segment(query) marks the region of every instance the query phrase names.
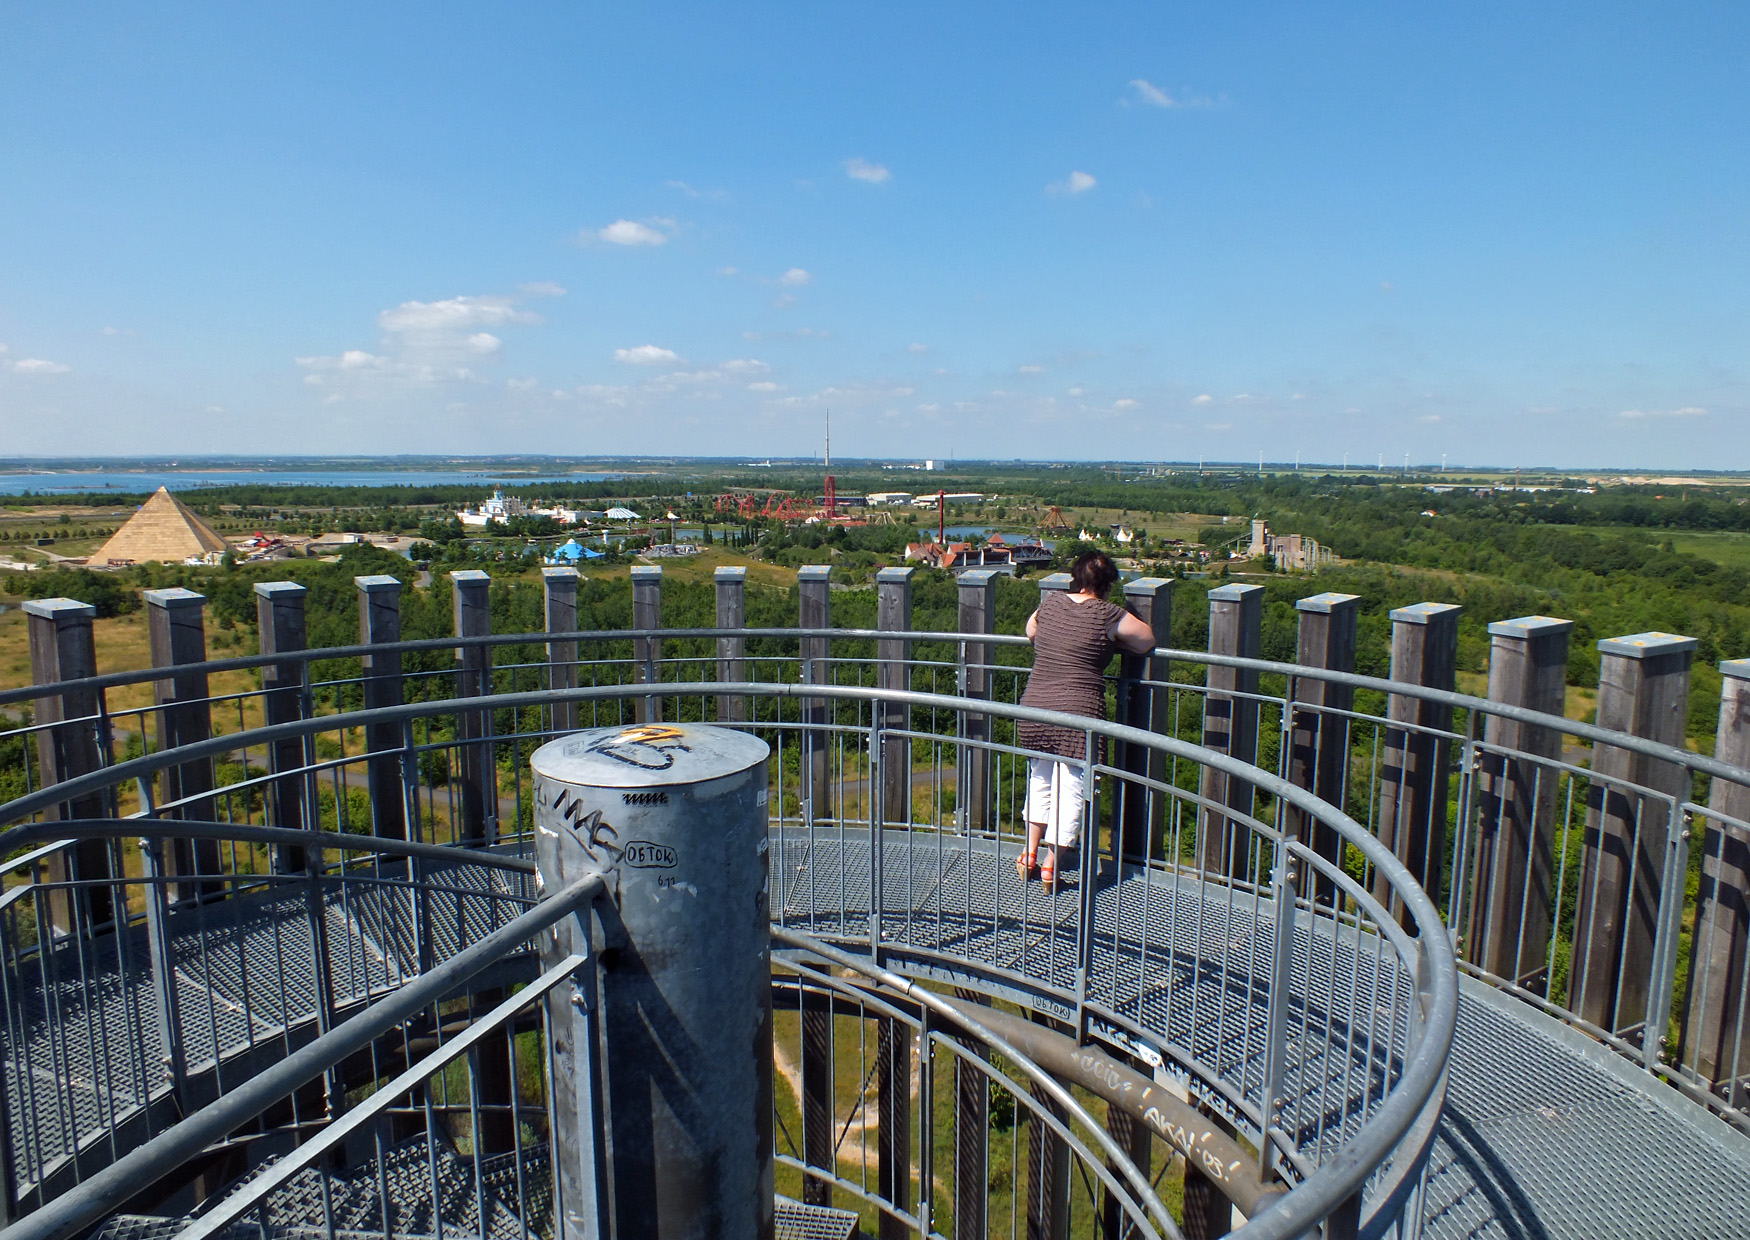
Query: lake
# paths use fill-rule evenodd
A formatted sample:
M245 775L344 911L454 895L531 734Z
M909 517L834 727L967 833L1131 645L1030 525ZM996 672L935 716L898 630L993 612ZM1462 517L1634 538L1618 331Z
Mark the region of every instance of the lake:
M615 473L577 473L526 475L469 472L363 470L218 470L210 471L77 471L0 474L0 495L16 495L25 493L87 495L100 499L106 493L150 493L165 485L175 492L236 485L354 486L358 487L447 485L489 487L541 483L576 483L615 480L628 475Z

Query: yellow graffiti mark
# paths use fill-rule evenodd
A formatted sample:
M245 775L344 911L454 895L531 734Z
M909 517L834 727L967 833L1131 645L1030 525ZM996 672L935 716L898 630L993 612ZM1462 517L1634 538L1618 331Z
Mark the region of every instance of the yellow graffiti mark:
M683 732L679 728L666 725L638 725L622 731L617 739L621 742L651 744L664 741L682 740Z

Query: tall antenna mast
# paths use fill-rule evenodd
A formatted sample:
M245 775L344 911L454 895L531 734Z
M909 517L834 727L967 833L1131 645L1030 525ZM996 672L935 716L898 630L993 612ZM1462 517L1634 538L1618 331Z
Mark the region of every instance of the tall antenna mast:
M825 411L825 469L831 471L830 437L830 407Z

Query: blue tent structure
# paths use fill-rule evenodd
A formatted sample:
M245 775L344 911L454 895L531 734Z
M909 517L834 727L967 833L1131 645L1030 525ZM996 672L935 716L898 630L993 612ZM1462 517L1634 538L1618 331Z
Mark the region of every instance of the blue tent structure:
M584 547L573 538L555 549L548 562L554 564L576 564L579 560L603 558L604 552Z

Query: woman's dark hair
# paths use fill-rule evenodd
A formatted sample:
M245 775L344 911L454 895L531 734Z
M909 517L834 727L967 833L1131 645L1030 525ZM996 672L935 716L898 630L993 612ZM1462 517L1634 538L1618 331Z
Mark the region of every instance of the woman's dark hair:
M1119 571L1111 558L1103 552L1091 551L1081 555L1074 561L1071 571L1072 579L1079 590L1092 594L1106 600L1112 587L1119 578Z

